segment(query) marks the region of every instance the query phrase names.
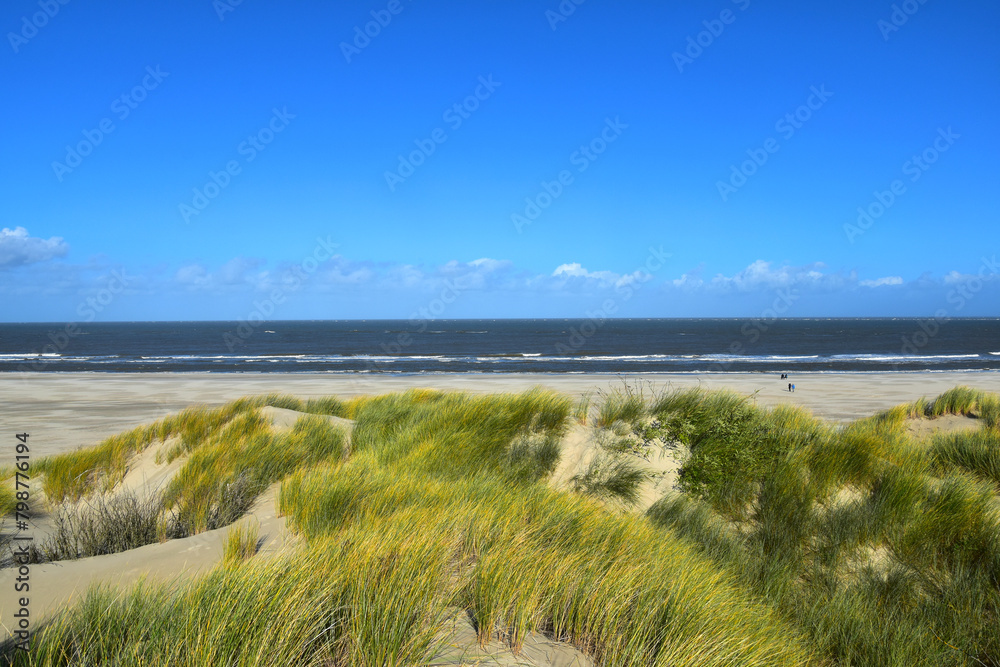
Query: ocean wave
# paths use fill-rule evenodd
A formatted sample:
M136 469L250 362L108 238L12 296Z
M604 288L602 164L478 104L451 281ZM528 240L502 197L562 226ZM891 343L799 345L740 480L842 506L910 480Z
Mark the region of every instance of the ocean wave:
M58 353L39 353L30 352L26 353L0 354L0 359L36 359L40 357L45 358L59 358L63 356Z
M924 361L980 358L979 354L928 355L909 355L867 354L855 354L853 355L834 355L829 358L838 360L875 361Z

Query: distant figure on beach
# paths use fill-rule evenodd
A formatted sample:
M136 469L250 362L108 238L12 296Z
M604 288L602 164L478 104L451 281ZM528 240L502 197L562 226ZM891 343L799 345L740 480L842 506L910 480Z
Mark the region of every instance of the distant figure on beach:
M793 384L791 384L791 392L795 393L795 385Z
M793 388L793 386L790 382L788 385L788 391L791 392Z

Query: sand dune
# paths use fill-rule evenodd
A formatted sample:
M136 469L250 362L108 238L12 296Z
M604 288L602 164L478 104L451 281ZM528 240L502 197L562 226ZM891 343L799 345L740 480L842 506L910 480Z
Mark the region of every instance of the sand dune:
M305 398L333 395L375 394L421 387L478 392L520 391L538 385L577 396L621 385L621 377L612 375L461 374L457 375L201 374L8 373L0 377L0 424L9 432L30 432L34 456L53 454L96 443L105 437L199 403L218 405L243 395L282 392ZM652 384L655 388L701 386L714 389L724 388L755 395L765 406L788 401L808 408L821 418L841 421L854 419L900 403L935 396L952 387L965 384L1000 393L1000 372L970 373L881 373L803 374L781 381L779 374L653 375L629 376L629 380ZM786 390L788 382L796 382L797 390L793 395Z
M36 374L0 384L0 397L8 407L4 418L6 428L31 433L32 454L38 457L96 443L104 437L196 403L216 404L246 394L278 391L303 397L385 392L420 386L481 392L516 391L539 385L576 395L605 391L621 383L620 378L605 376L462 376L372 377L363 382L316 376L143 376L46 375ZM245 518L228 527L116 554L31 566L31 608L36 620L81 597L93 583L122 588L141 580L185 581L220 564L228 533L240 524L256 524L263 539L258 558L268 558L300 543L276 511L278 483L263 492ZM817 375L796 377L797 393L784 392L787 382L771 376L649 376L638 379L654 390L700 385L754 394L763 405L787 402L802 405L833 421L865 416L877 410L924 396L933 396L957 384L973 384L979 388L1000 392L1000 374L983 374ZM496 641L480 648L471 621L458 611L445 628L449 643L433 665L548 665L563 667L592 665L589 659L571 646L533 632L518 656ZM563 442L561 461L549 483L567 490L600 449L593 428L574 423ZM164 488L184 462L156 463L156 452L173 443L156 443L135 457L118 489L147 495ZM648 460L631 457L650 474L635 511L643 511L675 485L679 463L669 450ZM936 419L911 421L910 433L917 437L975 427L976 420L959 416L947 416ZM268 406L260 410L276 431L290 430L303 413ZM13 591L14 569L0 570L0 589ZM8 618L13 596L0 596L0 617ZM42 518L35 539L43 537L48 524ZM352 421L331 417L332 422L350 428Z

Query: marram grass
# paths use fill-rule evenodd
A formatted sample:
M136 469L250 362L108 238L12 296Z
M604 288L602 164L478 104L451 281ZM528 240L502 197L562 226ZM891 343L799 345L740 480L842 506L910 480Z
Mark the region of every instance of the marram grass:
M44 489L49 502L75 501L91 493L111 490L123 478L130 459L154 443L176 436L179 442L165 455L167 460L185 455L216 437L223 428L239 417L245 418L257 408L265 406L274 406L322 415L343 416L346 412L345 404L335 397L314 399L304 402L295 397L278 394L240 398L217 408L192 407L148 425L138 427L106 439L96 446L38 460L33 465L34 471L44 474Z
M232 527L227 534L223 557L224 562L231 564L238 564L251 558L257 553L261 537L258 525L243 522Z
M219 480L280 481L279 509L304 540L293 554L244 558L251 539L232 529L228 563L186 585L138 585L123 594L95 588L84 602L58 614L35 634L29 660L36 665L431 665L449 640L445 620L457 612L471 616L481 642L501 641L517 652L530 632L540 632L584 650L597 665L1000 665L1000 541L997 488L991 472L990 394L955 391L923 406L977 415L984 425L978 440L911 442L904 422L929 409L907 405L838 429L796 408L759 409L748 398L725 392L684 391L645 396L637 409L627 394L593 409L606 429L636 428L692 453L683 462L681 491L669 495L640 517L584 493L554 492L545 482L560 457L557 444L575 413L569 399L539 390L518 395L474 396L427 391L315 403L310 411L356 419L350 452L340 431L304 419L282 444L252 416L261 399L242 399L214 416L188 414L185 426L160 426L137 441L186 431L197 435L186 451L190 490L178 489L176 498L198 503L220 491ZM103 455L89 486L113 472L114 456ZM294 451L289 464L276 451Z
M685 535L721 567L734 572L744 588L766 601L808 634L810 646L831 663L846 665L1000 665L1000 504L993 475L995 435L985 417L980 430L935 437L929 447L906 436L905 420L938 414L976 414L991 404L993 395L957 387L920 409L903 405L834 430L801 413L791 420L786 408L759 411L753 422L765 425L766 432L733 430L731 446L753 449L776 438L783 443L761 468L745 467L735 472L752 492L747 512L739 518L712 503L713 494L668 496L648 510L651 522ZM674 400L696 426L685 433L696 441L702 423L710 422L720 402L684 393ZM711 467L720 459L696 462Z

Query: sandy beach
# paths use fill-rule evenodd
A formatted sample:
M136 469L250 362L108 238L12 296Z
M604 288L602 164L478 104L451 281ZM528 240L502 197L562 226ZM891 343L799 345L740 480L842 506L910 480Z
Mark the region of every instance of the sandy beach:
M322 374L181 374L15 373L0 375L0 422L5 432L29 432L36 456L55 454L99 442L103 438L196 404L218 405L247 394L284 393L306 398L328 395L345 396L385 393L421 387L482 393L520 391L537 385L576 396L622 387L623 376L588 374L498 374L360 375ZM727 388L741 393L755 394L760 404L771 405L786 402L804 406L823 419L845 421L924 396L931 398L952 387L963 384L1000 393L1000 372L956 373L908 373L877 373L797 374L783 381L778 374L660 374L627 376L627 380L659 391L668 388L699 386L714 389ZM796 384L795 394L786 391L789 382Z

